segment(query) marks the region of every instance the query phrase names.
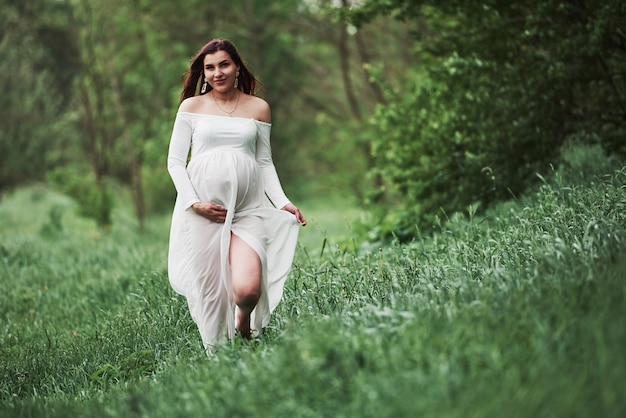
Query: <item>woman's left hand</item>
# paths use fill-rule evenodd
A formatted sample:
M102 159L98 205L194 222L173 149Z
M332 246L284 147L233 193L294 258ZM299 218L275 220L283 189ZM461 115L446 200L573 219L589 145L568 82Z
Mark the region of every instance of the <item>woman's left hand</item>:
M281 208L281 210L284 210L291 213L295 216L297 220L302 226L306 226L307 223L305 219L300 211L296 206L291 203L289 203Z

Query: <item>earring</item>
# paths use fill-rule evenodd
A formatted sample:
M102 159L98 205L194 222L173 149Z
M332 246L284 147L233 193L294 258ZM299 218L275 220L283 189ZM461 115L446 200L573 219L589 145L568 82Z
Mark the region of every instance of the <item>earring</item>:
M206 92L207 88L208 82L205 81L202 86L200 93L203 94Z
M236 78L234 84L234 88L236 89L238 88L239 80L238 81L239 75L239 70L237 70L236 74Z

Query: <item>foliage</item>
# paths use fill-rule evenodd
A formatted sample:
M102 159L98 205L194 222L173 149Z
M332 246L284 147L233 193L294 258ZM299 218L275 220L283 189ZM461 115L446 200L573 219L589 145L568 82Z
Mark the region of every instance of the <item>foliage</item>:
M316 179L308 184L304 192L297 193L303 198L308 195L318 196L322 195L327 196L349 191L351 196L358 196L370 187L368 180L364 175L369 168L368 164L369 150L368 132L360 132L362 123L358 121L345 120L339 121L324 113L316 114L315 123L316 127L314 135L316 145L309 150L309 158L293 163L299 165L301 174Z
M414 23L415 49L423 64L409 72L401 89L386 88L389 104L378 109L374 119L376 171L402 194L402 206L381 222L396 222L393 231L398 237L409 238L415 234L415 226L428 229L436 215L463 211L470 205L484 209L492 202L520 195L536 182L535 172L546 172L551 164L557 164L560 147L572 138L602 145L609 152L625 152L626 86L623 76L626 59L626 38L621 28L626 24L626 8L621 1L564 2L548 0L531 0L513 3L496 0L477 2L388 1L370 0L347 16L355 25L362 25L380 14L388 14Z
M0 112L4 115L0 132L0 191L42 179L47 169L63 161L57 150L61 149L67 141L68 130L57 121L67 108L70 98L67 88L77 71L74 58L76 46L62 20L64 7L61 3L41 0L26 1L5 1L0 6L0 53L3 57L0 63Z
M389 75L401 73L403 64L413 59L403 46L407 38L400 23L382 21L358 32L333 16L338 4L330 1L222 0L212 1L188 0L183 6L165 0L143 1L34 0L27 2L7 0L0 2L1 35L0 50L7 59L0 63L0 81L5 93L0 104L6 117L0 137L0 193L18 183L46 180L46 172L67 167L82 174L92 171L96 188L112 179L131 190L139 224L146 214L170 211L175 192L165 168L165 157L184 73L190 57L208 40L218 37L232 39L262 84L259 94L271 104L274 124L272 135L274 160L287 194L296 201L315 193L363 194L368 185L364 173L371 164L369 156L369 133L363 131L363 123L381 97L365 68L393 55L395 67L387 69Z
M0 49L6 59L0 63L0 85L3 91L0 107L6 116L0 134L0 192L20 183L46 179L46 173L61 167L86 176L94 187L105 187L109 178L130 189L139 223L149 214L170 211L175 191L165 170L165 156L178 99L181 78L189 59L209 38L224 37L233 40L263 85L260 93L272 106L274 125L272 135L274 159L287 194L297 202L311 195L348 194L367 198L376 205L371 232L375 238L394 236L408 240L419 230L428 230L437 218L471 207L483 211L493 202L520 195L558 160L559 148L572 138L602 144L605 149L621 152L624 135L624 18L624 6L618 0L565 3L552 0L449 2L390 0L349 1L191 0L182 5L162 0L58 1L36 0L25 2L6 0L0 3ZM105 197L106 189L93 193Z
M94 174L88 171L80 171L74 166L63 168L58 168L48 173L48 180L65 194L73 199L77 202L79 209L78 213L83 216L95 220L100 227L109 227L112 221L113 197L112 187L106 182L98 184ZM50 213L51 220L54 221L54 214Z
M490 209L485 216L454 216L437 232L404 245L397 243L388 246L300 248L281 303L258 345L226 344L212 357L206 357L184 301L169 289L163 256L167 243L167 218L151 218L143 235L134 234L128 226L128 213L116 212L112 228L106 233L71 213L71 200L38 188L15 191L0 206L0 272L10 280L0 280L0 416L148 416L163 417L200 415L223 416L453 416L502 417L514 411L516 416L624 416L626 405L621 389L625 382L626 307L623 280L626 268L622 255L626 249L626 166L612 172L596 151L574 149L569 152L565 165L534 194ZM42 225L59 221L36 215L54 207L66 210L61 226L53 236ZM584 183L566 181L580 176Z

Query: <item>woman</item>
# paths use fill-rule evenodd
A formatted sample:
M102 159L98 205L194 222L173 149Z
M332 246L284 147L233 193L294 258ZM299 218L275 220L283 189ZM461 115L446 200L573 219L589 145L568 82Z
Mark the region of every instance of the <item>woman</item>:
M178 194L172 218L168 263L169 280L174 290L186 297L191 315L198 326L205 348L209 351L225 333L232 340L237 328L242 338L251 339L251 329L259 331L268 323L270 314L280 301L285 280L293 260L299 225L307 225L303 215L285 196L272 161L270 145L271 114L269 104L254 95L256 79L247 68L232 43L226 40L217 39L209 42L194 57L185 78L180 106L175 120L168 155L168 169Z

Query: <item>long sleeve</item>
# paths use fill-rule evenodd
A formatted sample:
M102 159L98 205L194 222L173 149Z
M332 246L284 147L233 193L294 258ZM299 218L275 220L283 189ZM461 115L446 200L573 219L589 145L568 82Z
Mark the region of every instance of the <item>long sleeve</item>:
M179 113L176 117L174 124L170 142L167 163L168 170L184 208L189 209L194 203L201 202L191 182L186 167L188 154L191 146L192 132L192 121L187 117Z
M290 202L283 190L278 177L276 169L273 163L271 151L270 140L271 125L261 122L257 122L257 138L256 159L261 169L265 187L265 192L276 208L281 208Z

